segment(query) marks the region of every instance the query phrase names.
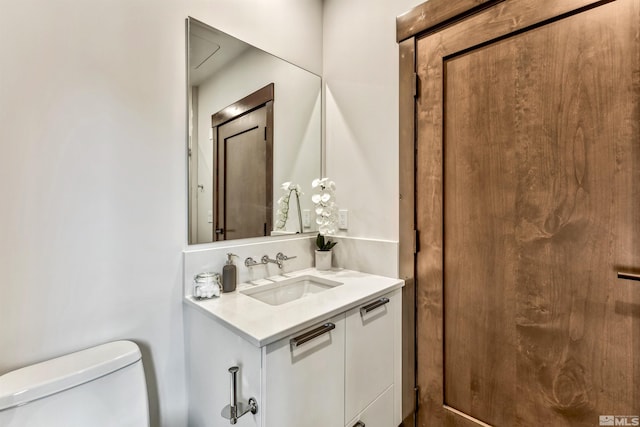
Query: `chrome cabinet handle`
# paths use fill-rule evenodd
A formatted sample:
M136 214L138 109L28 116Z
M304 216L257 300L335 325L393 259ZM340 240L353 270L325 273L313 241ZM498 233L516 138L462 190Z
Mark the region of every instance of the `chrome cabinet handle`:
M390 302L389 298L384 297L379 299L360 308L360 315L364 315Z
M622 272L618 272L617 275L618 278L621 279L636 281L640 281L640 274L626 273Z
M352 426L353 427L366 427L364 422L360 421L357 422L357 423Z
M325 324L303 334L293 338L290 341L290 345L295 348L334 329L335 329L335 324L331 323L325 323Z

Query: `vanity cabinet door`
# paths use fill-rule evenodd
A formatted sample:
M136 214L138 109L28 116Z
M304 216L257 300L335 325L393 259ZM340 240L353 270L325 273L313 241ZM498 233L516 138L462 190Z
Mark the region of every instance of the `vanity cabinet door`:
M264 400L263 404L265 427L297 427L340 426L344 424L344 375L345 317L344 313L340 315L319 323L307 329L267 346L263 350L263 374Z
M361 412L394 383L394 316L397 294L388 294L382 297L374 298L347 312L346 322L347 326L346 349L345 357L346 365L345 391L346 395L345 406L345 422L352 419ZM393 406L390 413L393 415Z
M345 427L390 427L396 425L393 420L394 400L393 386L391 386L361 413L345 425Z

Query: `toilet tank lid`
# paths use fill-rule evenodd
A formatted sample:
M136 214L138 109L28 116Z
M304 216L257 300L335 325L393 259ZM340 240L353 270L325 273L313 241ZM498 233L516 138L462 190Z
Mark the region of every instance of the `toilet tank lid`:
M116 341L73 353L15 370L0 376L0 411L27 403L74 387L98 378L137 362L141 359L141 354L137 345L130 341Z

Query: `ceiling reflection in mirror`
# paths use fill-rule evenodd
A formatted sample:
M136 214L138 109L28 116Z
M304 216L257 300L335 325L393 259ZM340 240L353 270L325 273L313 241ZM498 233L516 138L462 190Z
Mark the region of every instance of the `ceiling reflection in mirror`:
M272 55L190 17L187 21L188 43L187 47L188 87L188 173L189 193L188 220L189 245L236 239L310 232L317 230L311 197L311 182L321 174L321 80L319 76Z

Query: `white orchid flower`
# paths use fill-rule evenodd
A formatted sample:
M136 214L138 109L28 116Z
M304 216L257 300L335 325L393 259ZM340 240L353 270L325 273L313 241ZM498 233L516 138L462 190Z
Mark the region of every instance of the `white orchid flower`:
M296 192L298 197L302 193L300 185L295 184L290 181L281 183L281 189L286 193L277 200L278 208L277 212L276 212L278 219L276 223L276 229L280 230L281 229L285 228L288 217L290 198L292 192Z
M336 187L335 182L326 177L323 177L312 180L312 186L315 190L315 194L313 194L311 200L315 204L316 222L318 226L319 234L323 235L335 233L337 229L337 206L335 202L335 191Z

